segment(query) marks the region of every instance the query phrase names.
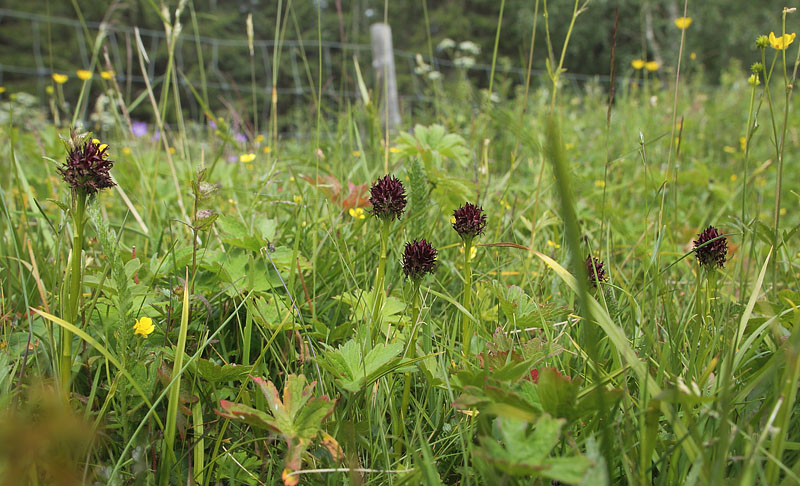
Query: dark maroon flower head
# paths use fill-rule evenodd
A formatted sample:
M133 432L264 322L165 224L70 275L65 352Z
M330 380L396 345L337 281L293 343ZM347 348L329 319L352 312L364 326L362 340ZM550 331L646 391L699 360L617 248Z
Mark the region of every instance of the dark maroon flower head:
M112 179L109 172L113 165L113 161L108 160L107 145L89 141L81 145L77 145L69 151L65 164L57 169L62 176L63 180L69 184L71 188L90 196L105 188L109 188L116 185Z
M599 258L588 255L585 261L589 284L593 288L597 288L597 284L600 282L604 282L608 280L608 278L605 273L604 264Z
M370 190L370 196L369 200L372 205L372 213L379 218L383 220L399 219L402 215L406 205L406 199L405 190L400 180L391 175L386 175L375 182Z
M723 267L726 260L728 250L726 237L720 237L721 233L714 226L710 226L698 235L698 239L694 241L694 250L696 258L701 265L710 268Z
M436 264L437 250L430 245L425 239L420 240L415 240L406 244L402 259L402 266L405 276L415 281L421 280L426 274L431 273L435 270Z
M454 211L453 216L454 220L452 226L463 239L470 239L483 233L486 225L486 216L481 208L470 203L466 203Z

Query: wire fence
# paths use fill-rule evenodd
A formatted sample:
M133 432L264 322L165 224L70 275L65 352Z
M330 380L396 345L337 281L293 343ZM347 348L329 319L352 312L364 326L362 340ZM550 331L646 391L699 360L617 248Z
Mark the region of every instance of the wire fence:
M201 113L190 88L202 85L198 69L204 69L205 87L216 97L247 99L254 93L265 98L272 92L274 40L255 39L253 43L256 82L251 84L250 69L230 69L232 60L250 59L248 39L222 39L183 33L177 38L174 51L176 68L183 74L178 80L194 117ZM320 95L331 99L356 98L360 96L355 82L341 83L338 79L351 76L353 57L359 58L362 72L368 71L366 60L372 58L370 45L329 41L280 40L280 62L275 70L277 74L276 91L284 104L289 96L294 104L306 103L316 90L320 75L323 81ZM27 63L9 63L0 49L0 86L7 78L34 77L40 94L51 82L52 74L90 68L91 56L82 23L73 19L0 8L0 25L27 25L32 45L30 56L15 56L31 61ZM133 28L113 23L102 25L96 22L85 22L86 28L95 36L101 29L105 31L104 48L110 60L117 81L130 89L144 88L146 75L151 84L158 84L163 78L154 62L148 63L145 74L139 69ZM405 111L416 105L425 105L433 102L428 78L416 72L420 54L402 50L394 50L397 75L400 82L400 99ZM450 59L422 55L421 59L434 71L446 73L458 69L478 85L488 82L492 69L490 65L483 64L459 65ZM81 66L63 66L64 60L45 55L46 40L55 37L74 39L73 45L54 44L60 49L75 49L80 59ZM167 38L165 32L151 29L138 29L145 50L150 54L166 49ZM509 77L514 84L524 84L527 73L526 69L503 64L495 67L495 77ZM606 84L610 81L607 76L564 73L561 78L577 88L586 81L593 80ZM531 75L534 80L547 76L543 70L533 70ZM56 36L67 30L74 31L71 36ZM265 117L269 107L262 102ZM317 68L321 57L322 71Z

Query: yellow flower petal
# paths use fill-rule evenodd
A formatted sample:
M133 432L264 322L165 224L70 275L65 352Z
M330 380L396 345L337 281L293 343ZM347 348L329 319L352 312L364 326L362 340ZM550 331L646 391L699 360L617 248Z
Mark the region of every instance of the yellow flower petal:
M302 196L298 195L296 195L293 197L293 201L297 204L301 204L303 200Z
M697 56L696 52L691 52L690 55L690 59L692 60L696 60Z
M363 208L350 208L348 212L350 216L354 218L355 219L365 219L365 214Z
M86 81L92 78L92 74L90 71L81 69L76 71L76 74L79 79L83 81Z
M389 152L392 153L401 153L402 151L398 148L394 147L390 147Z
M682 30L686 29L690 26L692 22L692 18L690 17L680 17L676 19L675 20L675 26Z
M605 181L601 180L596 180L594 183L595 186L599 188L604 188L606 184L605 185Z
M271 150L270 146L265 146L264 148L263 146L263 151L265 154L269 154L271 151Z
M258 134L255 139L256 144L257 143L259 143L263 142L264 138L265 137L261 134Z
M239 161L243 163L247 163L251 162L255 160L256 156L254 153L248 153L240 155L239 160Z
M645 61L641 59L636 59L631 62L632 67L637 70L641 70L645 65Z
M356 150L357 151L353 151L352 154L355 157L359 157L361 156L361 152Z
M53 81L57 83L58 84L64 84L68 79L68 75L64 74L57 73L53 73L52 76Z
M769 42L771 47L777 50L783 50L787 48L794 40L797 34L793 33L788 33L784 34L780 37L776 37L774 32L769 33Z
M4 93L6 90L6 88L2 86L0 86L0 94Z
M658 70L660 66L658 62L654 61L647 61L649 62L645 63L645 68L649 71L654 71Z
M147 317L142 317L136 320L133 327L134 333L142 336L146 338L150 334L154 331L155 327L151 318Z
M105 80L109 80L113 78L114 74L115 74L114 71L101 71L100 74L101 78Z

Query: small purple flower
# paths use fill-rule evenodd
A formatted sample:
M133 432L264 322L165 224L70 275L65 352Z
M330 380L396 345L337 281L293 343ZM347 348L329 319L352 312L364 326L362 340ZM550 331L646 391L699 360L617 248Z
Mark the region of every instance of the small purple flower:
M463 239L471 239L483 233L486 225L486 216L481 208L470 203L466 203L454 211L453 215L452 226Z
M160 129L156 129L152 137L152 140L156 141L160 140L161 136L161 132Z
M693 241L695 256L700 264L709 268L717 267L722 268L726 260L728 250L727 245L727 238L722 235L715 227L710 226L698 235L698 239Z
M216 129L217 127L217 126L216 122L212 119L211 118L208 122L208 126L213 129Z
M234 136L234 138L237 142L241 143L245 143L247 142L247 138L244 134L240 132L236 132Z
M107 150L108 146L94 141L89 141L70 150L64 164L57 169L63 180L69 184L73 190L92 196L102 189L116 186L109 172L114 163L108 159Z
M385 221L393 219L399 219L403 214L406 204L406 199L405 190L400 180L391 175L386 175L375 182L370 190L370 196L369 200L372 205L372 213L377 217Z
M426 275L433 272L436 266L437 250L430 245L425 239L420 240L415 240L406 244L402 259L402 268L406 277L418 282Z
M589 284L593 288L597 288L598 283L607 281L609 279L606 275L603 262L599 258L588 255L585 261Z
M133 121L131 128L132 134L136 137L140 137L145 136L148 132L148 123L141 121Z

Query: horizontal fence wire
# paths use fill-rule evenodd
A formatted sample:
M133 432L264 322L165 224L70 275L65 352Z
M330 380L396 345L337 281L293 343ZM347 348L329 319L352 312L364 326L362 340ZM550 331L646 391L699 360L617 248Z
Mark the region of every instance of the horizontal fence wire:
M6 75L29 76L37 78L37 86L41 93L54 73L66 73L65 69L51 69L43 53L44 25L74 29L77 46L59 45L59 49L77 47L82 66L71 66L72 74L79 69L89 69L91 61L83 26L96 35L102 30L106 33L105 47L118 82L144 86L145 78L139 71L135 53L134 28L113 23L81 22L73 19L0 8L0 26L7 22L29 22L32 42L31 65L23 66L7 63L0 49L0 85ZM348 58L363 56L371 59L371 46L367 44L345 43L334 41L284 40L278 42L282 57L289 53L288 63L280 62L276 92L283 100L287 96L294 98L294 104L306 104L317 89L316 79L307 70L309 65L316 70L318 57L321 52L323 63L321 96L330 99L359 99L360 94L354 82L349 82L349 89L334 89L337 82L334 66L341 67ZM223 91L225 97L251 96L253 92L267 96L272 92L272 54L276 44L274 40L254 39L255 61L263 67L263 72L256 72L257 84L254 88L250 81L250 72L237 73L243 78L238 81L224 68L231 50L243 50L242 58L249 59L249 44L247 39L222 39L182 32L175 42L175 63L181 74L196 66L198 45L202 48L207 89ZM433 104L434 98L425 88L425 75L417 73L420 59L436 71L461 70L472 81L488 81L492 71L491 65L476 63L466 66L448 58L432 57L398 49L394 49L397 77L403 81L399 95L404 107ZM166 32L144 28L138 30L144 47L150 55L167 44ZM190 89L201 86L201 79L179 76L178 80L190 105L192 116L199 116L201 111ZM563 73L560 78L578 90L586 81L608 85L609 76ZM527 69L506 65L497 65L494 75L510 77L513 84L525 84ZM149 62L146 75L152 86L160 83L164 77L155 72L155 62ZM532 79L547 78L546 70L531 70ZM366 62L360 62L362 73L368 74ZM627 83L630 79L617 77L617 83ZM267 103L262 103L265 116L269 107Z

